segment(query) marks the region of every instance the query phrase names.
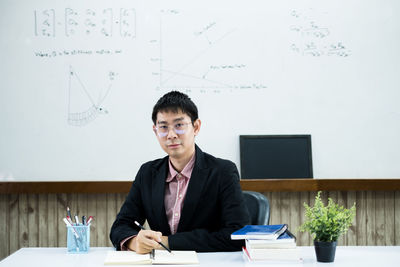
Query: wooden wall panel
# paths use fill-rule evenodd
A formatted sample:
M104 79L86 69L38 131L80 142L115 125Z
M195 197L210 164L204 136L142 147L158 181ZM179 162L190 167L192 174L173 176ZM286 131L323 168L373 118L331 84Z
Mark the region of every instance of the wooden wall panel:
M305 210L304 203L309 203L309 196L310 196L309 192L300 192L299 209L300 217L300 221L303 221L303 217L305 213ZM307 233L306 232L302 233L299 232L294 229L293 228L293 233L296 235L298 244L309 244L311 239L310 235ZM300 222L298 222L299 227L300 226Z
M48 210L49 198L48 200L49 195L45 194L40 194L36 197L38 197L38 212L37 210L39 224L38 225L38 237L38 245L36 246L43 247L48 247L49 235L48 226L49 228L48 217Z
M292 224L291 226L290 221L291 210L292 208L290 199L291 193L287 192L280 192L280 205L278 209L280 210L280 218L278 223L280 223L284 222L288 224L289 224L290 228L292 228Z
M55 194L39 194L42 195L47 195L47 209L44 211L47 212L47 219L46 217L47 225L46 223L47 229L47 246L50 247L57 247L59 243L58 242L58 225L62 223L59 222L58 213L57 195Z
M385 245L389 246L393 246L395 243L395 224L394 203L394 192L385 192Z
M75 221L75 215L78 215L79 222L80 220L79 216L81 213L81 206L79 202L78 195L79 194L73 193L71 194L67 194L67 201L66 205L70 208L72 218L71 219L74 223ZM64 209L64 217L66 214L66 209Z
M379 191L375 193L375 212L376 230L375 228L376 236L376 245L385 245L385 216L384 203L385 205L384 196L384 192L380 191Z
M9 216L8 201L8 195L0 195L0 241L1 239L0 246L0 259L4 258L5 257L9 254L9 242L7 242L9 239L9 224L8 220Z
M281 210L279 207L281 206L281 202L280 195L281 192L279 192L271 194L270 203L270 213L271 217L270 220L270 224L279 224L281 220Z
M299 223L301 219L302 215L302 213L300 213L300 192L293 192L287 196L289 200L289 206L290 204L289 213L289 218L287 222L291 231L296 232L298 227L299 227Z
M36 194L28 194L27 201L28 226L27 232L28 238L28 247L37 247L39 244L39 220L38 199L38 195Z
M29 243L28 242L28 203L27 194L21 194L19 197L18 204L18 208L19 212L18 214L19 222L18 220L19 234L18 236L19 240L19 246L22 247L28 247Z
M395 227L394 225L395 233L395 245L398 246L400 245L400 191L396 191L395 194L395 210Z
M88 213L89 215L94 217L94 221L91 225L90 227L91 229L90 242L90 246L94 247L97 246L97 198L96 194L88 194L87 198L88 202Z
M110 230L110 228L116 217L117 211L118 208L118 212L120 207L117 208L117 195L115 194L107 194L107 210L106 227L107 239L106 246L112 246L112 244L109 238Z
M356 192L356 198L357 208L356 213L357 227L356 229L357 245L364 244L366 244L366 233L367 235L366 226L366 211L367 207L366 196L366 192L364 191L359 191L361 192Z
M88 194L77 194L77 205L78 203L77 212L78 213L80 222L82 222L82 216L86 216L86 221L90 215L91 217L91 214L88 209Z
M8 222L9 230L9 237L10 239L8 240L9 244L9 253L11 254L17 250L21 247L19 243L19 195L17 194L11 194L13 195L9 195L9 200L8 198L9 204L8 203L9 214L9 218Z
M66 226L62 220L66 215L66 209L68 205L68 199L67 194L57 194L56 201L57 212L57 216L54 218L54 222L57 226L57 246L62 247L66 247L66 237L67 239L66 231Z
M272 193L270 192L260 192L263 194L268 198L270 207L271 207L271 197ZM270 214L269 222L271 225L271 212ZM271 208L270 209L271 211Z
M366 245L370 245L372 246L376 245L376 233L375 231L376 227L375 206L375 192L373 191L367 191L366 194Z
M97 246L102 246L100 247L106 246L108 245L108 241L109 237L108 236L109 230L106 224L107 222L107 199L106 194L97 194L97 215L95 223L96 224Z
M348 208L347 203L347 192L339 191L337 193L337 203L342 206L344 206ZM347 232L346 234L341 236L338 241L338 245L342 246L347 244Z
M357 245L357 238L356 233L357 235L357 229L360 219L358 208L358 203L357 206L357 212L355 220L353 224L349 229L347 235L347 241L346 245L353 246ZM352 203L357 203L356 194L356 192L354 191L351 191L347 192L347 203L346 207L348 208L352 206L354 204Z
M66 247L66 227L62 220L66 215L66 206L70 207L73 214L78 213L81 221L81 215L91 215L95 218L91 227L91 246L111 246L109 239L109 233L111 226L125 199L127 193L97 194L87 193L69 194L0 194L0 238L5 241L0 244L0 260L22 247L34 246L47 247ZM400 216L400 191L325 191L321 196L325 202L329 197L348 208L355 202L357 203L357 212L354 224L346 235L342 236L339 240L339 245L400 245ZM304 202L313 206L316 192L264 192L270 201L270 224L289 223L289 228L297 237L298 246L307 245L312 245L312 239L310 234L295 232L304 219Z

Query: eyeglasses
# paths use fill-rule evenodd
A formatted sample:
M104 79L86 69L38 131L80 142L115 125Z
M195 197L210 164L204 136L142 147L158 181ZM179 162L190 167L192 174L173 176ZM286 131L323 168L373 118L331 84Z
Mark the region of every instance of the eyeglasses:
M185 133L189 124L192 124L190 123L177 123L172 126L166 125L159 125L155 127L156 130L159 137L165 137L167 136L169 132L169 128L172 127L175 133L179 135L181 135Z

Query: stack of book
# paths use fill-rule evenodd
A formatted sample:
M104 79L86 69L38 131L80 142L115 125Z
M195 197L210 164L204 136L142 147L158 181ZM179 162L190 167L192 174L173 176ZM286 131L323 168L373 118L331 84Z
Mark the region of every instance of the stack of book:
M252 262L257 261L291 262L301 262L301 254L299 248L296 247L296 237L288 230L288 226L285 224L280 224L278 225L247 225L241 229L231 234L231 238L234 240L245 239L246 246L242 248L246 259Z

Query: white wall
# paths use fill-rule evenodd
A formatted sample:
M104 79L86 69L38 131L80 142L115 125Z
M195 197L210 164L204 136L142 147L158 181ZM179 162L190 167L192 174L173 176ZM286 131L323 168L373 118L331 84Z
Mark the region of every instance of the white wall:
M261 0L241 1L97 1L1 0L0 5L0 46L1 54L0 77L0 180L131 180L143 162L164 155L152 132L151 111L157 99L174 88L188 93L198 106L203 124L197 142L203 150L220 157L230 159L239 165L239 134L312 134L314 178L400 178L399 150L400 146L400 75L400 18L400 2L394 0L312 1L303 0L265 1Z

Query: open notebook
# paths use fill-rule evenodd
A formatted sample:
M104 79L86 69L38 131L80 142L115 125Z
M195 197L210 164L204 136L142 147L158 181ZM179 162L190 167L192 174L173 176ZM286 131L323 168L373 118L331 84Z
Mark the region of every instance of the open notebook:
M130 251L108 251L105 261L104 260L104 265L128 265L151 264L175 264L173 265L182 264L199 264L197 255L195 251L173 251L170 253L165 250L154 250L154 259L152 254L138 254L134 252Z

